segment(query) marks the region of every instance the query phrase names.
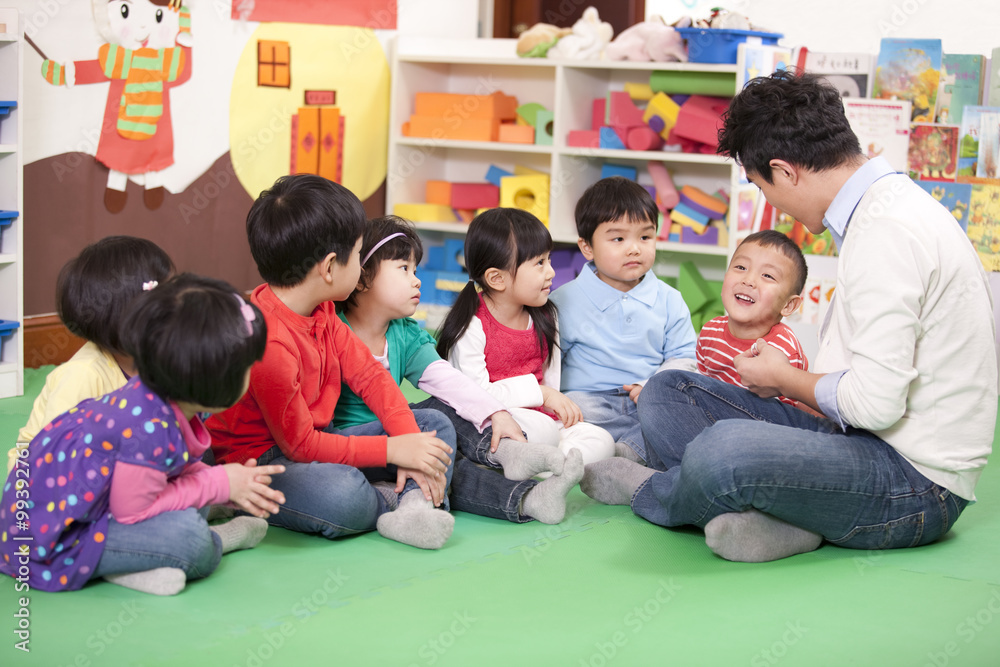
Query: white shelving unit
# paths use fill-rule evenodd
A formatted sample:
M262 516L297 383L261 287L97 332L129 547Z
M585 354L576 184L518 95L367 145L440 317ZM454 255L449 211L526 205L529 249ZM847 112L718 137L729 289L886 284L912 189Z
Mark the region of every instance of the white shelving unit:
M17 106L11 109L8 115L0 117L0 209L18 211L18 216L0 230L0 320L17 322L19 327L2 336L0 346L0 398L23 394L23 318L23 251L22 140L21 103L23 99L22 68L23 33L18 11L12 8L0 8L0 23L5 25L5 32L0 32L0 100L17 102Z
M491 163L509 171L515 164L545 172L551 177L549 227L555 242L576 244L574 205L587 187L599 179L604 162L637 167L642 175L649 160L663 162L678 188L688 183L710 193L722 188L731 193L739 188L740 169L731 161L715 155L580 148L565 145L569 130L590 128L592 100L613 91L622 91L626 81L647 82L652 70L676 70L733 74L734 95L736 66L677 63L645 63L517 58L514 39L439 40L399 37L393 59L386 211L391 213L396 203L424 202L426 180L483 181ZM536 102L553 111L553 146L459 141L404 137L400 130L412 113L416 92L487 94L497 91L516 96L519 103ZM731 205L728 219L729 247L658 242L658 266L670 273L670 265L693 259L708 279L720 279L735 243L736 207ZM423 231L463 235L467 226L460 223L421 222L416 226ZM456 123L461 118L462 108L455 108ZM640 182L652 184L640 175Z

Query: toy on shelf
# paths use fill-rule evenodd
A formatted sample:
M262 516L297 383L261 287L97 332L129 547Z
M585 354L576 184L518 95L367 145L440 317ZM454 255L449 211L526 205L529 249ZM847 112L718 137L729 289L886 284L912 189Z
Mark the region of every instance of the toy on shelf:
M549 202L550 178L547 174L535 173L517 174L515 170L515 175L501 178L500 195L500 206L518 208L533 214L548 227L549 219Z
M516 54L521 57L546 57L549 50L562 38L574 32L571 28L561 28L551 24L539 23L520 33L516 45Z
M599 59L606 47L611 41L613 34L613 28L609 23L601 21L597 9L588 6L583 12L581 18L574 23L571 34L565 36L558 40L556 44L547 51L547 58L588 60L586 59Z
M679 196L668 171L662 163L650 160L647 164L647 168L656 189L656 197L657 205L661 213L666 213L670 209L674 208L680 201Z
M481 95L446 93L419 93L415 95L414 112L402 128L402 136L471 141L498 141L501 123L516 121L517 98L498 91L488 95Z
M687 305L691 313L692 323L696 331L701 329L702 325L714 318L726 314L721 299L721 285L718 290L702 276L693 262L688 261L680 264L676 287Z
M673 27L666 25L661 16L653 16L648 20L634 25L622 31L605 49L605 58L609 60L648 61L669 61L686 62L688 58L683 38Z

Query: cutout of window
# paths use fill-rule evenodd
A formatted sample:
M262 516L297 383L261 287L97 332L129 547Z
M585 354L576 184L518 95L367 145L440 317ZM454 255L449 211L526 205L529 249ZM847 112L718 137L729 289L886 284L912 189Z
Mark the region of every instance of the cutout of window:
M290 88L290 45L285 41L258 40L258 86Z

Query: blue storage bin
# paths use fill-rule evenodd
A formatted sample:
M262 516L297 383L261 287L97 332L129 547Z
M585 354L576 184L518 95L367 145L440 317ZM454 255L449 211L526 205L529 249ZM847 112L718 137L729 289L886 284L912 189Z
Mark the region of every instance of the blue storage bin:
M748 37L759 37L763 45L775 45L784 34L755 31L732 29L690 28L676 28L683 38L687 41L689 62L698 63L736 64L738 45L746 41Z

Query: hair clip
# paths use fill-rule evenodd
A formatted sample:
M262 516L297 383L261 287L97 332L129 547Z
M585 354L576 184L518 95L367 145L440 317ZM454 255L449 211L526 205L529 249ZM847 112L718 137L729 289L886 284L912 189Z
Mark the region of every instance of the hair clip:
M158 281L153 280L142 283L142 291L149 291L153 289L158 286Z
M236 294L235 296L240 303L240 310L246 324L248 336L253 334L253 323L256 319L256 314L252 306L244 301L244 300L240 295Z

